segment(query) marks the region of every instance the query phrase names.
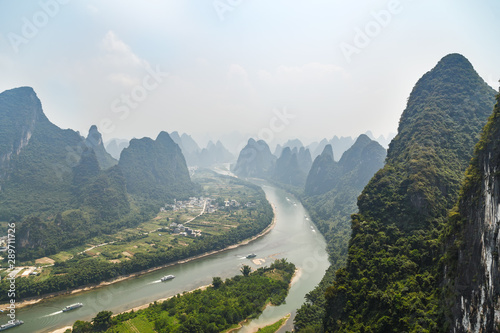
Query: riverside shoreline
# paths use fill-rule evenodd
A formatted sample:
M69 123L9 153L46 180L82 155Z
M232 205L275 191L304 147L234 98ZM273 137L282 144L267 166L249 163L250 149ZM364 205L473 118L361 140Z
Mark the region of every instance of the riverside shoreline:
M302 270L298 268L296 268L292 277L289 284L289 289L299 280L302 274ZM240 322L237 327L232 328L223 332L224 333L234 333L241 329L246 324L250 323L251 319L247 318ZM287 318L286 319L283 323L278 330L285 325L289 318L290 318L291 314L290 313L285 316ZM271 303L267 303L269 304L266 304L263 310L270 306L274 306ZM266 325L260 327L256 327L257 330L266 326L270 324L264 324Z
M134 273L119 277L111 281L106 281L96 284L89 285L87 286L66 291L63 291L47 294L42 297L30 298L16 303L16 307L17 309L37 304L42 302L45 300L59 296L76 294L87 291L96 289L123 281L152 272L168 267L189 262L195 260L209 256L240 247L254 241L270 232L276 224L277 219L275 206L270 202L274 215L271 224L258 234L239 243L227 247L223 249L208 252L195 256L152 268ZM0 304L0 309L5 309L10 303Z

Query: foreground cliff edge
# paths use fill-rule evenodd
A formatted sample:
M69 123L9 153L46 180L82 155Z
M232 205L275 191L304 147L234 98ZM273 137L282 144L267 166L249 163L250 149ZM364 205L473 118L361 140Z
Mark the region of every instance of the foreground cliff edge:
M474 156L468 169L465 178L457 205L450 214L450 220L446 236L447 250L443 272L445 276L446 288L446 302L445 307L450 309L448 316L452 332L498 332L500 323L500 288L499 253L500 247L498 236L500 221L500 96L499 93L493 113L483 131L480 142L476 145Z
M336 280L326 293L327 303L323 328L327 332L371 331L375 332L446 331L446 308L441 305L443 300L440 265L442 257L442 231L447 225L448 213L458 199L463 176L473 154L474 147L494 105L496 92L481 79L467 59L460 54L449 54L418 81L410 95L406 108L401 117L398 134L390 144L385 165L371 180L358 199L359 214L352 215L352 228L347 265L336 273Z

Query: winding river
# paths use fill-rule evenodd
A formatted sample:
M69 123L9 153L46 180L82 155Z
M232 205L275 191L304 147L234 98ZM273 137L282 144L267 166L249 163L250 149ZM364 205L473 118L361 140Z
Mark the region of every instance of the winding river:
M17 318L25 321L23 325L7 330L12 333L33 332L50 332L56 329L73 324L77 320L91 320L99 311L108 310L117 313L164 298L210 284L214 275L225 278L240 274L239 268L245 263L254 269L269 264L278 258L286 258L295 264L299 270L294 280L285 304L277 307L267 307L260 317L245 324L238 332L254 332L258 328L274 322L289 313L293 316L280 331L292 330L294 312L304 301L304 296L318 284L329 264L326 250L326 243L321 234L317 232L306 211L297 199L286 192L264 183L259 183L265 192L268 199L275 208L277 221L273 230L256 240L246 245L185 263L169 267L107 286L74 295L67 295L56 297L17 311ZM84 306L78 309L64 313L60 311L66 306L80 301ZM167 282L160 282L160 277L171 273L177 277ZM258 256L252 260L244 258L248 253L254 253Z

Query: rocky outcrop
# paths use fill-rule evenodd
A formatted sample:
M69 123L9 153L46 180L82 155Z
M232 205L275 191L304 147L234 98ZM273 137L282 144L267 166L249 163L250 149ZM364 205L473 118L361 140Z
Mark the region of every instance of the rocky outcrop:
M97 160L101 169L107 169L117 164L119 162L111 156L106 150L103 145L102 136L94 124L89 130L88 136L85 140L86 146L94 150Z
M7 177L11 158L20 154L23 148L27 146L32 136L35 125L40 119L45 119L40 103L33 89L28 87L23 87L6 91L0 94L0 104L2 108L0 112L0 191L2 187L2 181Z
M276 158L271 152L269 147L266 142L262 140L256 141L252 138L248 140L247 144L241 151L236 164L232 171L240 177L248 177L267 178L271 176L274 169Z
M449 302L451 309L452 332L497 332L500 324L500 281L499 256L500 245L498 237L500 226L500 145L498 139L500 135L500 109L497 97L497 104L493 114L485 128L482 139L477 146L475 155L467 172L460 200L458 205L450 216L450 224L451 235L448 241L449 262L446 266L447 280L454 295Z

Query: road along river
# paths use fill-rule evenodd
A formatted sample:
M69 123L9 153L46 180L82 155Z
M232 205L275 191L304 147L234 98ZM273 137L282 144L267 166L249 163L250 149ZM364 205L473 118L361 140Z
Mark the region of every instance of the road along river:
M51 298L29 307L18 309L15 317L24 321L23 325L10 329L11 333L36 332L50 332L58 328L71 325L77 320L91 320L99 311L108 310L117 313L206 285L212 284L212 277L218 276L223 279L239 274L242 265L249 265L254 269L270 264L276 259L285 258L296 265L299 270L294 280L285 304L277 307L267 307L260 317L245 324L238 332L252 332L257 328L276 321L287 314L292 312L292 317L281 331L291 330L295 311L304 301L304 296L318 284L329 264L326 250L326 243L321 234L317 232L306 211L296 198L284 191L264 183L260 183L268 199L275 208L277 221L274 228L269 233L246 245L185 263L169 267L103 287L73 295L65 295ZM67 312L60 311L66 306L78 302L84 303L83 307ZM159 278L168 274L175 274L175 279L161 283ZM256 258L246 260L245 255L255 252ZM8 320L1 314L2 324Z

